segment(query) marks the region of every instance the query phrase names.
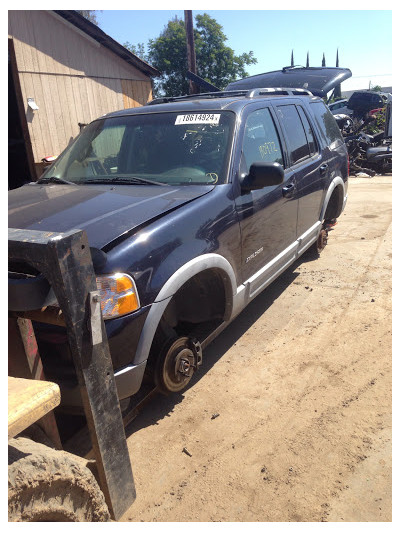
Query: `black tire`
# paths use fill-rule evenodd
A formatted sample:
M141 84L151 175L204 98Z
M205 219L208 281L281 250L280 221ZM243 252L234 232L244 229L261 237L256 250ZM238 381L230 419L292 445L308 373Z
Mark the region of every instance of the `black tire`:
M37 443L25 438L16 438L9 440L8 493L8 519L12 522L39 522L43 521L56 522L104 522L110 520L110 514L103 495L94 476L85 465L86 461L67 452L52 449L42 444Z
M165 323L160 323L156 331L152 344L148 360L146 365L143 382L154 386L158 386L158 376L160 361L170 345L174 340L178 338L174 329Z

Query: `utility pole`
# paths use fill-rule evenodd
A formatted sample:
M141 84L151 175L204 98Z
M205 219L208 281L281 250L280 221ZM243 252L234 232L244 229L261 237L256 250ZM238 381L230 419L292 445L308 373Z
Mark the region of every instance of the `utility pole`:
M192 14L192 10L184 10L185 26L186 34L187 50L188 70L197 75L196 65L196 61L194 41L193 25ZM189 80L189 94L196 94L198 91L196 84L191 80Z

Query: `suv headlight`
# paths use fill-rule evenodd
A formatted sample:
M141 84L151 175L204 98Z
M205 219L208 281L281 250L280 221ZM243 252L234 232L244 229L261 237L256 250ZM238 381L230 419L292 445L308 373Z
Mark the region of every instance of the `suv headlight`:
M129 275L121 273L117 273L110 275L96 276L97 287L100 293L101 299L101 307L103 318L107 319L121 316L139 309L140 305L139 298L134 280Z

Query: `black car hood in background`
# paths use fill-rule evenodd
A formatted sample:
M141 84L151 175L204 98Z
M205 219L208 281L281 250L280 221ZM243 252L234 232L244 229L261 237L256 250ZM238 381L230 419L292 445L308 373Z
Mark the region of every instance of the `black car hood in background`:
M30 184L9 192L9 227L14 228L58 232L64 232L75 228L85 230L91 247L103 248L122 235L150 222L154 218L173 210L180 206L205 194L213 189L214 185L161 186L151 185L76 185L48 185Z
M260 74L242 79L231 83L226 88L226 90L235 90L259 88L302 88L307 89L312 92L315 96L325 97L328 92L344 81L352 76L352 72L348 68L328 67L286 67L281 70Z

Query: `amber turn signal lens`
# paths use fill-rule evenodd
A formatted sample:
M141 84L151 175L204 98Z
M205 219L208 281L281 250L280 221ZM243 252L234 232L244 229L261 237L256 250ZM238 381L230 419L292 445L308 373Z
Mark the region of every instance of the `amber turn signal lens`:
M139 298L134 280L127 274L117 273L112 275L102 276L98 276L96 279L101 298L101 306L103 318L106 319L124 315L137 310L140 306Z

